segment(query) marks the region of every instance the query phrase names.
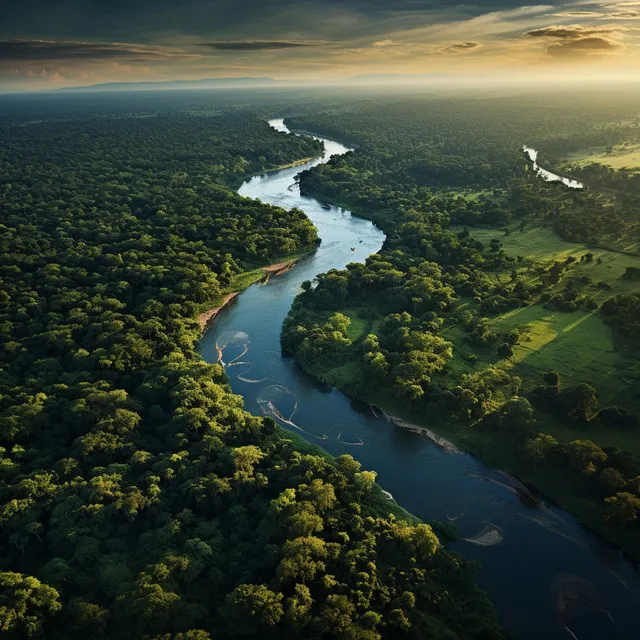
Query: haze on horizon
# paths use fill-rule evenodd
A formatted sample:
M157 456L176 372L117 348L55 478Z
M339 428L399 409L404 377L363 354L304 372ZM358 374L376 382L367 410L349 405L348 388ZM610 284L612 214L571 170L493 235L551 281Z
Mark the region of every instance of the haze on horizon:
M594 0L548 4L524 3L520 0L476 0L475 4L451 4L438 0L275 0L270 3L256 0L185 0L179 4L168 0L137 0L100 5L90 0L25 0L4 8L0 27L0 91L36 91L113 82L155 82L255 76L266 76L284 81L341 82L355 76L383 76L399 73L414 81L431 74L467 82L477 78L494 78L509 82L615 79L630 81L640 80L640 1Z

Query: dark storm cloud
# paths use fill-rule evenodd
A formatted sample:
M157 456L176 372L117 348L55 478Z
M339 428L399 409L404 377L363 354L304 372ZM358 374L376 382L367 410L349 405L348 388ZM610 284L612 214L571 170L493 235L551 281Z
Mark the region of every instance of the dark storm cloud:
M114 59L133 59L148 60L193 57L180 50L167 47L150 46L120 43L57 42L42 40L6 40L0 42L0 61L36 61L61 60Z
M229 51L248 51L275 50L299 48L303 47L316 46L324 43L320 42L307 42L285 41L222 41L220 42L202 43L198 46L209 48L216 50Z
M590 37L582 39L572 40L547 46L547 52L550 56L559 57L573 57L587 55L597 53L605 53L614 51L620 49L620 45L601 37Z

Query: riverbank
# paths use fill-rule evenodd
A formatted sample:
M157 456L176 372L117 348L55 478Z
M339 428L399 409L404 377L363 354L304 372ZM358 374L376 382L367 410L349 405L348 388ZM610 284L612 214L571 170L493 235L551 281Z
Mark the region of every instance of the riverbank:
M258 282L267 282L269 278L279 276L293 268L301 257L309 254L296 254L296 255L282 261L239 274L234 280L231 286L232 290L226 294L218 305L203 312L198 315L198 321L202 336L213 323L219 313L241 293L247 288Z
M588 478L558 458L534 467L532 458L521 444L509 441L509 447L504 445L504 434L493 434L489 431L477 432L473 425L446 427L439 424L433 431L439 436L443 436L465 451L474 455L483 462L508 471L534 486L570 512L583 524L622 549L636 560L640 558L640 541L633 526L619 525L609 518L611 509L603 500L617 491L626 491L625 485L605 491L605 487L598 484L599 473ZM416 427L427 427L420 418L410 414L406 405L399 407L391 406L381 399L379 388L374 399L367 398L363 392L362 365L359 358L355 356L335 366L325 361L317 367L307 361L305 371L317 379L344 392L351 397L372 402ZM321 181L305 179L301 186L307 195L353 210L360 216L376 222L391 238L399 221L393 214L378 210L367 211L359 193L351 193L352 198L336 198L323 190ZM556 437L561 446L575 440L591 438L602 447L613 446L600 442L603 438L563 423L556 428L557 420L537 411L538 423L536 430ZM374 321L360 319L343 308L333 309L349 316L352 326L347 335L354 344L368 333L376 333ZM552 363L528 378L529 389L539 384L539 375L545 371L560 370L564 386L572 380L560 365ZM613 467L626 464L613 448L610 453ZM578 351L571 355L573 362L583 363L584 357ZM313 319L311 314L308 321L323 323L328 319L324 316ZM469 372L455 363L457 375ZM619 442L622 437L614 433L610 439ZM534 345L523 340L523 349ZM624 478L633 478L635 474L629 471ZM608 404L619 404L609 397ZM562 467L557 473L553 465Z
M245 407L255 415L268 415L338 460L349 453L366 469L376 470L380 484L404 507L424 521L455 522L460 534L451 547L470 561L479 563L478 580L496 604L504 624L514 638L545 638L561 640L567 632L557 624L557 612L548 594L559 571L578 572L585 580L606 590L605 604L622 630L634 629L635 602L619 577L632 586L638 581L633 570L619 553L610 552L559 509L535 505L515 489L515 483L469 454L450 454L432 443L425 431L419 433L376 418L370 407L324 385L319 385L291 360L281 358L280 329L302 284L324 274L345 269L349 263L365 263L368 257L379 252L385 239L381 226L392 236L389 242L394 244L398 221L391 205L357 210L358 216L302 195L295 184L298 168L255 178L242 186L241 195L281 207L301 209L311 219L322 241L316 252L287 274L236 299L232 309L222 312L198 347L203 359L212 363L220 359L216 346L224 336L242 334L247 339L224 350L224 360L233 364L225 370L233 391L244 397ZM464 450L468 447L457 442L464 429L459 425L440 425L434 412L406 415L408 404L391 395L391 388L370 390L370 402L387 407L388 413L415 426L428 418L426 428ZM380 329L376 314L352 314L347 334L352 343ZM344 364L327 349L325 367L347 382L357 380L360 359ZM327 139L327 157L347 153L344 146ZM513 601L513 584L527 584L527 598ZM491 547L478 544L478 540L487 542L487 523L495 524L490 542L501 542ZM373 225L371 212L387 217L382 225ZM522 548L544 548L544 553L526 554ZM383 510L393 505L381 491ZM354 190L354 199L364 206L364 199ZM581 634L584 639L609 636ZM336 202L329 193L324 202ZM328 319L319 312L318 323ZM607 553L607 564L602 563L602 553ZM326 331L331 345L332 332Z
M350 385L346 379L322 372L318 368L308 367L297 361L304 371L318 381L333 387L353 399L370 405L377 417L393 424L401 429L413 432L425 438L447 453L454 454L470 454L489 467L504 472L531 488L559 507L572 514L581 525L617 547L635 562L640 562L640 541L634 531L606 523L604 505L579 493L574 487L574 479L571 470L551 463L534 465L521 446L521 442L502 431L479 430L471 423L454 423L441 420L436 423L426 421L406 404L377 393L373 396L356 390L357 385ZM539 415L539 429L544 432L545 416Z
M306 164L312 160L313 160L313 157L309 157L302 159L286 164L271 168L265 170L264 173L267 174L277 172L283 170L300 166Z

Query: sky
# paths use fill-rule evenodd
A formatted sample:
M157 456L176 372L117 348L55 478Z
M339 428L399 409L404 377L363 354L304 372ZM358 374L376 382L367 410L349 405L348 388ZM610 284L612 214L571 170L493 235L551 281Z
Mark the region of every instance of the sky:
M309 82L345 82L354 77L399 74L414 81L437 77L460 79L493 77L506 79L621 78L640 81L640 0L597 0L546 4L524 3L520 0L468 0L469 4L453 4L439 0L5 0L0 8L0 91L37 91L110 82L162 81L255 76Z

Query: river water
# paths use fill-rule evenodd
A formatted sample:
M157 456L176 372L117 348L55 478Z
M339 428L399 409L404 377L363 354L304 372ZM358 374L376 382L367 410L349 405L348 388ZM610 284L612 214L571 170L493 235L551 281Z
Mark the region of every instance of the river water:
M293 359L281 356L279 337L281 327L302 282L332 268L341 269L351 262L361 262L380 249L386 236L375 225L344 210L302 195L294 178L299 172L350 150L339 143L321 138L325 146L325 155L304 165L252 178L241 186L239 194L286 208L298 207L305 212L318 230L322 242L317 252L283 275L247 289L223 310L200 343L200 353L207 362L217 362L220 347L233 391L243 396L246 408L257 415L275 415L283 425L335 455L349 453L378 475L378 482L404 507L425 520L454 521L463 539L450 544L448 548L482 564L477 581L489 594L506 629L518 640L614 640L636 640L640 635L636 612L640 606L640 578L632 565L617 551L580 527L569 514L535 499L506 474L488 468L470 455L447 452L420 436L389 423L368 405L352 401L340 392L317 383L297 367ZM288 132L281 119L270 122L279 131Z
M541 167L537 163L538 151L525 145L523 147L523 151L528 157L532 164L533 169L539 177L548 182L560 182L566 186L573 189L580 189L584 188L583 183L571 178L563 177Z

